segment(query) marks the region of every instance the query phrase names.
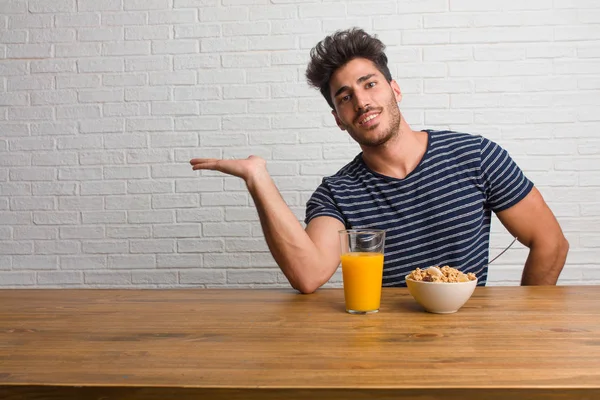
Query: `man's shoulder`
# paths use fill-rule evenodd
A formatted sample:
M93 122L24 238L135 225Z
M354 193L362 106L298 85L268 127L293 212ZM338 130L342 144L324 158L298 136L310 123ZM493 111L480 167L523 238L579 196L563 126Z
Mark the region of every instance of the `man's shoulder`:
M358 182L363 178L368 171L362 159L362 153L360 153L351 161L338 170L336 173L323 177L323 184L330 186L345 185L352 185L352 182Z
M432 143L439 146L443 146L447 148L459 148L463 146L476 145L480 145L484 138L480 135L449 130L424 130L428 133Z

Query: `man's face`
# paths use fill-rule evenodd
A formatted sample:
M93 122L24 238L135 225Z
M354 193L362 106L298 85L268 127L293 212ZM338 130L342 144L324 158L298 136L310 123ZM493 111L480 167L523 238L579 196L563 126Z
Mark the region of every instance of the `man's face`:
M340 129L348 131L352 138L362 146L375 147L383 144L399 133L401 115L397 104L401 99L401 93L396 81L388 83L383 75L370 60L359 58L352 60L337 70L333 74L329 84L333 102L336 109L332 112Z

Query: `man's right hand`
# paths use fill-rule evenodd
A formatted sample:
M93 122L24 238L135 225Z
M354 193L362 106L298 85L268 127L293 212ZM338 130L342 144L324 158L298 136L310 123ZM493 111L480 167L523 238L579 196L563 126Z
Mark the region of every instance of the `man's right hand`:
M190 161L193 170L215 170L244 179L247 184L250 184L254 178L266 173L266 161L260 157L252 155L245 159L221 159L195 158Z

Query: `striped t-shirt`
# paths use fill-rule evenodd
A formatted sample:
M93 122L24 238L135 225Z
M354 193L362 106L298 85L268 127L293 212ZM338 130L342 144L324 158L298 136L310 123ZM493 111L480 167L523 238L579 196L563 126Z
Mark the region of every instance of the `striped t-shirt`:
M513 206L528 194L533 186L505 150L495 143L483 137L449 131L426 130L429 136L426 152L415 170L402 179L385 176L370 170L359 155L335 174L324 179L307 203L305 223L318 216L329 216L339 220L348 228L386 229L383 286L406 286L405 277L412 269L436 265L448 265L464 272L477 272L479 286L486 284L488 258L491 211L498 212Z

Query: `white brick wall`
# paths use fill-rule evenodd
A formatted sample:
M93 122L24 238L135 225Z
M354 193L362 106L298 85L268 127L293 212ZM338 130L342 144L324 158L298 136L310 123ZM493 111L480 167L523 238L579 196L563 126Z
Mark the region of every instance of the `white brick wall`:
M357 153L357 146L336 127L325 102L302 78L310 47L333 30L357 25L379 35L388 46L391 71L405 93L401 109L414 128L447 128L482 134L504 145L540 189L557 216L572 246L561 284L600 284L600 46L600 2L595 0L397 0L367 1L299 0L0 0L0 287L254 287L287 286L262 237L255 209L242 181L211 172L192 173L187 161L193 157L232 157L258 154L268 159L269 169L294 213L301 219L305 202L323 175L332 173ZM527 252L518 245L490 269L490 285L516 284ZM496 219L493 225L491 256L511 241ZM340 285L338 272L329 285Z

